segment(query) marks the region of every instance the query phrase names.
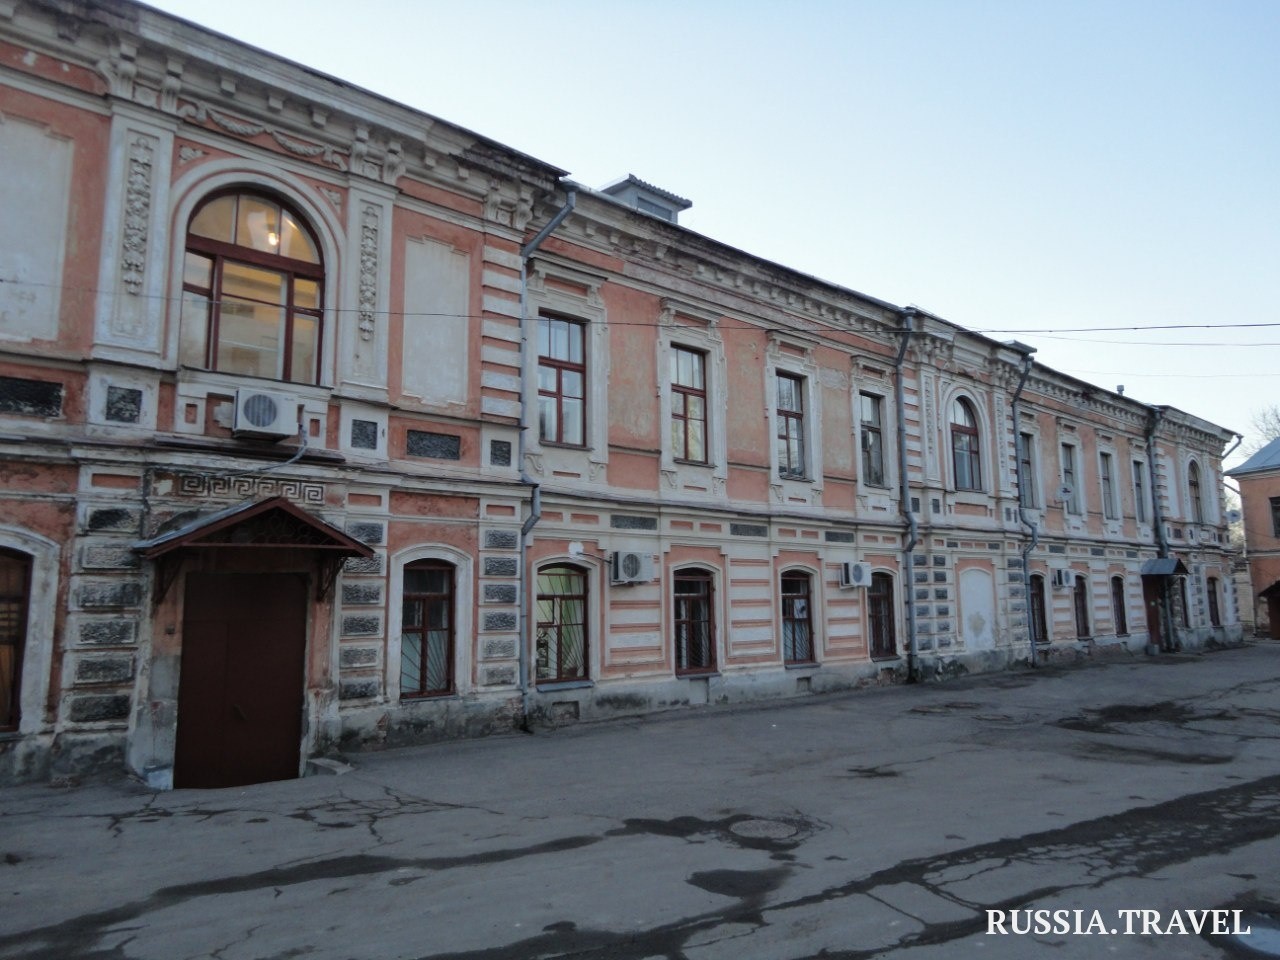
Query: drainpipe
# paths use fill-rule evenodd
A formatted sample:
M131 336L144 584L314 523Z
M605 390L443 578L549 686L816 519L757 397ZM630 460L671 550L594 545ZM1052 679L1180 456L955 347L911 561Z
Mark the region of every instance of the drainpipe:
M1155 442L1155 435L1164 414L1162 407L1148 407L1149 414L1145 435L1148 451L1148 460L1152 505L1152 513L1159 558L1166 559L1171 555L1158 491L1157 448ZM1176 634L1169 593L1171 577L1164 579L1160 591L1160 614L1166 626L1164 652L1176 650Z
M1015 473L1018 502L1019 521L1029 532L1029 539L1021 551L1022 565L1022 579L1026 604L1029 660L1032 669L1037 666L1036 640L1031 609L1029 557L1037 545L1039 536L1038 526L1030 519L1022 494L1024 483L1029 483L1031 478L1023 476L1023 469L1019 446L1021 437L1020 424L1020 399L1034 363L1033 357L1034 349L1025 347L1022 372L1011 402L1015 445Z
M528 242L521 247L520 280L520 320L521 332L519 353L520 375L520 410L517 455L520 482L530 490L530 514L521 527L519 540L520 568L520 603L518 619L518 646L519 686L521 701L521 728L528 731L529 695L529 606L530 582L528 558L529 535L541 518L541 495L539 483L528 474L525 465L526 439L529 428L529 407L526 397L528 385L525 370L528 333L528 262L541 245L576 207L576 187L569 186L565 206Z
M913 552L918 540L917 524L911 505L906 444L907 435L906 431L903 366L906 352L913 332L914 308L908 307L901 312L902 325L899 331L901 342L894 362L895 376L895 396L897 415L897 437L899 468L900 510L906 522L908 535L904 549L903 578L903 592L907 623L908 645L907 683L918 682L918 664L917 635L914 595Z

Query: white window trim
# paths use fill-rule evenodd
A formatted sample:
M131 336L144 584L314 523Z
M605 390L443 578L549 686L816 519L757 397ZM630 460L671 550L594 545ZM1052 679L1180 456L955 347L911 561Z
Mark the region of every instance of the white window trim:
M610 361L606 308L600 290L605 281L604 277L536 259L530 263L527 287L528 314L525 321L524 398L530 421L525 440L525 469L536 476L551 476L558 472L577 472L590 482L604 481L608 458L608 389ZM585 449L544 443L539 436L536 413L538 406L538 322L543 312L564 319L580 321L584 327L584 357L586 373ZM549 276L586 291L584 295L577 295L547 282Z
M823 484L823 467L821 443L814 440L821 437L822 415L818 385L818 366L814 357L814 344L809 340L773 331L770 335L764 371L766 382L765 394L768 418L770 486L775 502L786 503L801 499L814 506L819 505ZM778 438L777 378L780 374L801 378L803 384L804 414L805 478L782 477L778 469L781 458L781 448ZM783 351L783 345L791 349Z
M890 495L896 490L897 476L897 437L892 425L897 423L891 388L881 380L856 383L852 392L855 464L859 491L865 495ZM865 477L863 467L863 441L862 398L864 394L878 398L881 415L881 446L885 481L883 485L871 484Z
M1103 520L1105 524L1118 526L1123 521L1123 510L1118 488L1118 466L1119 460L1115 447L1099 445L1097 452L1096 464L1098 488ZM1111 494L1108 500L1103 484L1103 476L1102 465L1104 455L1110 457L1111 463ZM1112 515L1108 517L1108 509Z
M22 650L22 675L19 693L19 735L33 734L45 729L45 707L49 692L51 656L54 648L61 547L53 541L16 526L0 525L0 546L29 556L31 561L26 627Z
M817 667L823 663L827 652L825 579L819 567L804 563L790 563L784 566L775 568L772 591L775 601L774 628L777 639L777 655L779 664L792 670ZM787 573L807 573L810 579L809 616L812 634L813 662L788 663L785 656L785 643L783 633L783 612L782 579Z
M1060 488L1066 485L1067 469L1067 459L1065 451L1069 448L1072 452L1070 457L1074 482L1072 488L1071 496L1062 502L1062 510L1067 517L1079 518L1082 522L1085 517L1087 500L1082 494L1081 483L1081 456L1082 446L1078 440L1064 440L1060 436L1058 446Z
M720 568L697 560L688 560L669 567L663 585L664 595L664 643L671 655L672 674L679 679L696 678L699 674L679 674L675 661L674 607L675 603L674 581L681 572L698 571L710 574L712 583L712 604L714 654L715 666L701 676L723 673L725 669L725 658L727 654L728 610L725 600L726 592L724 574Z
M565 553L539 557L530 563L525 602L528 616L527 656L529 692L536 693L541 689L551 691L566 684L592 684L599 678L609 650L606 640L608 625L605 621L604 593L608 586L608 563L586 554L575 555ZM580 680L538 682L536 661L538 577L542 569L557 566L568 566L583 570L587 585L587 676ZM642 546L637 552L645 552Z
M392 703L410 704L429 703L435 699L448 699L447 695L440 698L414 698L402 700L400 691L401 671L401 639L405 569L409 564L423 560L438 560L452 564L454 568L455 614L455 631L454 696L466 695L474 689L472 674L474 659L474 647L478 640L473 623L473 612L475 608L475 583L474 560L467 553L445 545L436 544L411 547L393 554L389 559L387 633L385 675L385 701Z
M985 400L970 389L958 385L954 385L945 391L942 402L941 417L944 440L943 447L948 490L962 500L967 498L988 497L999 487L992 463L992 452L994 435ZM961 489L957 487L952 436L951 408L958 399L966 400L975 417L978 443L979 485L976 489Z
M660 392L661 469L666 488L688 495L687 485L706 487L708 497L723 498L728 476L727 434L728 379L724 344L716 314L700 310L670 299L663 299L656 353ZM672 397L671 358L676 346L702 353L704 358L704 375L707 410L707 463L700 464L677 460L671 448ZM678 316L695 322L677 322Z

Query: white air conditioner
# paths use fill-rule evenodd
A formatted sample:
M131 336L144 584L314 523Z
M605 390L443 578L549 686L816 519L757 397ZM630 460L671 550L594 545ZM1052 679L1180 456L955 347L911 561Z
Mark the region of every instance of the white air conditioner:
M871 580L871 569L868 563L857 562L841 562L840 567L840 587L865 587L869 585Z
M1052 585L1055 587L1071 587L1074 583L1074 572L1066 567L1052 570Z
M257 437L278 439L297 435L299 431L297 398L292 395L270 391L245 388L236 391L232 431L234 436Z
M613 584L630 584L648 582L653 579L653 560L651 555L646 553L623 551L616 551L612 554L611 573L611 580Z

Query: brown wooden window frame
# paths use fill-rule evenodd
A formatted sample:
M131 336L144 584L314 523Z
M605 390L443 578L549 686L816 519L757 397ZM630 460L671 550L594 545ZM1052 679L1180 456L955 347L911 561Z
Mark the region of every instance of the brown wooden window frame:
M701 568L686 568L674 572L672 592L673 602L673 654L676 674L683 676L713 673L717 670L714 598L714 576L712 572ZM703 635L701 657L691 656L695 648L690 642L692 635L699 632ZM699 603L702 613L699 617ZM691 662L696 659L703 662Z
M862 480L866 484L880 488L887 488L887 476L884 452L883 421L884 398L880 395L863 391L859 393L859 413Z
M788 571L781 574L780 585L783 656L785 664L812 664L816 662L816 646L813 622L813 606L812 575L804 571ZM808 645L806 650L797 650L797 640ZM803 607L797 608L797 602L803 603ZM798 633L803 633L804 637L798 637Z
M239 295L234 300L281 308L284 313L285 325L278 348L281 355L277 375L266 378L289 383L316 384L321 383L325 337L324 313L325 271L319 240L306 217L286 201L268 192L234 188L212 194L201 202L192 213L185 238L185 255L201 257L209 261L208 286L188 278L184 270L182 323L196 322L187 313L188 305L205 301L205 335L203 365L205 369L249 376L260 375L224 369L219 362L223 306L233 298L224 290L224 275L228 265L245 266L283 274L285 278L284 302L279 305ZM255 249L251 246L199 236L190 229L198 217L210 204L235 196L237 207L243 197L277 206L282 216L287 213L307 236L316 252L316 263ZM311 319L316 325L314 368L301 375L293 369L296 325L299 318ZM299 279L316 283L316 306L307 308L297 303L296 286ZM197 301L188 301L188 295L195 297Z
M0 679L6 686L7 709L0 713L0 732L18 731L21 723L21 700L22 672L30 607L33 563L30 556L15 550L0 548L0 568L5 574L0 580L0 613L4 614L0 622L0 646L12 647L10 677Z
M1147 523L1147 503L1145 473L1146 466L1143 461L1133 460L1133 469L1135 504L1135 518L1140 523Z
M1210 626L1215 627L1222 627L1222 621L1218 595L1219 585L1219 579L1215 577L1206 577L1206 593Z
M588 572L583 568L567 564L551 564L538 569L536 577L536 626L534 660L535 683L547 684L588 681L590 665L589 594ZM580 671L575 673L565 673L566 636L575 628L580 631ZM580 592L544 592L544 578L557 577L575 577ZM577 603L580 619L572 621L566 619L565 612ZM544 673L544 648L546 652L545 662L549 665L554 661L554 670Z
M1117 636L1129 636L1127 617L1127 606L1124 579L1117 575L1110 578L1111 597L1113 614L1113 621Z
M1105 519L1118 519L1119 513L1115 498L1114 471L1114 456L1109 452L1102 450L1099 454L1100 485L1103 504L1103 514Z
M952 400L950 418L950 434L954 483L957 491L978 492L982 490L981 447L978 426L979 420L972 404L967 398L959 397Z
M807 478L807 456L805 432L805 391L806 381L803 376L781 371L775 371L777 431L779 446L778 474L782 478L803 480ZM784 406L782 386L783 380L791 384L790 394L795 397L795 405L791 407Z
M1091 629L1089 611L1088 587L1086 578L1082 575L1077 574L1073 581L1073 605L1077 639L1088 639L1091 635Z
M542 314L537 318L538 330L538 420L539 440L544 443L579 448L587 447L588 388L587 371L587 321L550 314ZM567 357L555 356L553 330L562 324L569 334L566 339ZM555 415L555 429L549 433L543 415L544 401L550 401ZM575 397L566 390L566 377L579 377L581 396ZM566 408L571 408L576 401L578 408L577 413L570 418L566 418ZM575 427L578 439L573 439L573 431L567 431L565 425L571 421ZM553 383L549 386L545 385L544 375L550 376ZM575 352L580 359L573 359Z
M1047 608L1046 599L1046 578L1040 574L1031 574L1029 578L1028 587L1030 595L1029 604L1032 636L1035 643L1047 643L1051 642L1046 613Z
M702 465L709 463L709 448L706 352L673 343L671 357L671 399L673 458L680 462ZM680 357L683 353L693 359L701 386L683 383L680 378ZM698 456L691 452L691 427L699 427L702 441L702 455ZM701 405L701 416L689 414L691 403Z
M1191 508L1191 520L1196 523L1204 523L1204 511L1201 482L1201 473L1197 462L1191 461L1188 465L1188 489Z
M869 640L869 655L873 660L892 659L898 656L896 633L894 596L894 579L892 575L884 572L873 572L867 592Z
M427 559L406 564L402 575L406 580L402 600L401 634L416 634L419 638L419 655L416 684L405 687L405 652L402 644L400 690L400 699L420 699L452 695L456 692L455 667L456 656L457 584L456 566L446 561ZM428 687L431 671L429 632L432 606L444 611L447 622L447 640L444 655L444 685L437 687ZM447 573L446 590L437 592L410 592L407 581L410 571ZM419 608L418 626L404 626L410 618L404 614L411 603Z
M1269 500L1273 533L1273 537L1280 538L1280 497L1271 497Z
M1018 481L1020 502L1025 508L1033 509L1038 507L1034 471L1035 434L1027 432L1020 432L1018 436L1018 446L1017 450L1019 469Z

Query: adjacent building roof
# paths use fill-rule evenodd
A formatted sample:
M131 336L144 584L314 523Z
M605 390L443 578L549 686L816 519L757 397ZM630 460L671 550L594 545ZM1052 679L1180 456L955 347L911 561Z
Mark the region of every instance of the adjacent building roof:
M1237 477L1242 475L1280 468L1280 436L1263 447L1241 465L1231 470L1225 471L1227 475Z

